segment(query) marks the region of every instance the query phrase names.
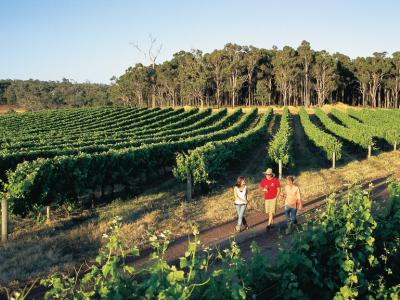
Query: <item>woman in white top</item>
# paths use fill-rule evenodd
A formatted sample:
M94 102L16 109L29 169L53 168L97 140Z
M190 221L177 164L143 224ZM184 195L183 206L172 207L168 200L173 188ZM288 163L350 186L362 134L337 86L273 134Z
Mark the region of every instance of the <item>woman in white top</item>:
M239 176L236 183L234 187L234 197L235 201L234 202L236 210L238 215L238 219L236 227L236 232L240 232L241 230L242 225L244 225L246 230L247 229L249 228L245 218L244 216L246 208L248 203L247 192L247 188L246 184L245 179L243 176Z

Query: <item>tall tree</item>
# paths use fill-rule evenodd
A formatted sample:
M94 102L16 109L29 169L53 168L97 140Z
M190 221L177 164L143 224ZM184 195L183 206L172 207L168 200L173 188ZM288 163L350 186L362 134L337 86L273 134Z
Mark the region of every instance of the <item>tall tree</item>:
M215 50L210 54L205 55L205 60L210 73L211 77L215 84L215 92L216 104L220 108L222 99L222 94L226 84L226 80L227 76L226 71L227 58L225 52L222 50Z
M337 52L332 55L332 56L336 62L337 66L337 88L335 92L336 98L334 100L344 102L349 98L351 104L354 105L357 103L358 91L358 84L357 79L354 74L354 65L349 57L341 53Z
M147 51L143 50L139 45L138 43L133 44L133 45L138 51L144 55L145 59L149 59L152 70L153 69L151 81L152 85L152 107L156 107L156 89L157 85L156 76L157 73L155 72L157 59L160 53L162 48L162 43L161 45L160 43L158 47L156 47L157 42L157 38L153 37L150 33L149 37L150 43Z
M302 68L303 86L304 87L303 100L304 105L308 107L310 104L310 89L311 91L310 82L310 69L314 59L314 52L311 48L310 43L304 40L303 40L301 44L297 49L298 54L299 56L300 64Z
M362 57L359 57L355 59L354 63L354 67L355 73L359 83L359 89L362 96L362 105L365 107L368 103L367 94L368 96L368 85L370 78L370 77L367 65L366 59Z
M282 96L282 101L284 106L288 105L288 100L290 99L292 86L295 79L297 75L297 61L296 52L292 47L285 46L282 50L278 50L272 61L274 74L277 87L280 92Z
M148 97L147 96L152 89L151 88L153 84L152 78L154 78L154 70L150 67L144 66L141 64L136 64L135 67L129 67L123 76L119 77L113 85L114 93L122 102L124 104L128 106L137 106L141 107L146 106L148 107L150 103L147 101Z
M156 68L157 73L157 77L159 81L165 88L170 98L172 103L173 108L176 105L179 85L178 74L179 76L178 64L175 58L170 61L166 61L162 64Z
M233 108L238 100L238 93L246 79L246 75L244 73L244 62L243 60L244 56L244 52L243 47L236 44L227 44L224 48L225 53L226 51L227 63L226 69L225 71L229 74L228 79L228 84L229 90L231 94L231 102Z
M392 56L392 63L393 67L392 71L393 79L393 85L392 89L393 93L393 107L399 107L400 97L400 51L398 52L394 52Z
M261 58L261 54L259 49L252 46L248 47L245 47L244 64L245 62L247 72L246 76L247 80L248 92L247 105L249 106L253 104L253 92L252 92L254 88L253 86L253 82L256 72L255 72L258 65L259 61Z
M318 106L322 106L325 102L331 92L335 89L336 83L336 63L334 59L325 51L316 52L315 58L315 62L312 67L312 72L314 83L314 87L317 94Z
M378 91L381 86L382 81L384 77L390 70L390 65L386 57L386 52L375 52L372 57L367 57L366 61L367 63L367 67L369 74L369 91L371 98L372 103L372 107L377 107L378 102L377 95Z

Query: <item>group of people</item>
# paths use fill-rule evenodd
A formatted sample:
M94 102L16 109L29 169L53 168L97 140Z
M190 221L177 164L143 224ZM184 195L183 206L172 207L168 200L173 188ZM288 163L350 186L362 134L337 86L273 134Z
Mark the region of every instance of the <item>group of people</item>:
M302 201L299 187L294 182L294 176L286 176L285 185L283 189L281 187L280 181L275 177L271 168L269 168L263 173L266 176L259 182L259 189L263 194L265 207L265 211L267 218L267 222L266 231L270 230L274 225L274 216L276 212L276 206L279 199L284 200L284 212L286 217L287 225L286 233L290 233L293 226L297 224L297 211L302 209ZM245 229L250 229L245 218L245 213L247 206L249 203L248 192L245 178L243 176L239 176L234 187L234 202L238 217L236 228L236 231L239 232Z

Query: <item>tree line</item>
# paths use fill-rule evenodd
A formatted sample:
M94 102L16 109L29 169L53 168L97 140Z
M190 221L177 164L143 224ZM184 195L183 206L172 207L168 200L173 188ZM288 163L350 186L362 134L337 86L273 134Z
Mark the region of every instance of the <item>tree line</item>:
M394 108L400 107L400 51L389 55L385 52L375 52L372 56L352 58L338 52L331 54L324 50L318 51L312 49L309 42L304 41L296 48L286 46L281 49L274 47L267 49L230 43L210 53L204 53L198 50L176 52L171 59L159 64L153 58L147 66L139 63L130 67L120 77L111 77L111 84L77 83L67 79L61 81L17 80L0 80L0 103L21 105L29 109L54 108L62 106L79 107L79 106L122 105L137 107L178 106L188 105L195 106L216 106L289 105L322 106L323 104L341 102L351 105Z
M140 63L128 68L122 76L113 78L111 87L114 100L132 106L164 106L193 105L197 106L210 105L214 106L259 105L294 105L319 106L329 103L341 102L349 104L376 107L399 107L400 77L400 52L396 52L389 56L384 52L375 52L372 56L353 59L341 53L330 54L326 51L317 51L312 49L309 42L303 41L297 49L287 46L280 49L276 47L269 49L258 48L251 46L242 46L230 43L210 53L204 53L200 50L182 51L174 54L172 59L159 64L144 65Z
M0 80L0 104L17 105L22 106L29 110L65 107L98 106L109 105L113 104L111 96L110 86L105 84L87 83L77 83L71 80L65 78L60 81L21 80Z

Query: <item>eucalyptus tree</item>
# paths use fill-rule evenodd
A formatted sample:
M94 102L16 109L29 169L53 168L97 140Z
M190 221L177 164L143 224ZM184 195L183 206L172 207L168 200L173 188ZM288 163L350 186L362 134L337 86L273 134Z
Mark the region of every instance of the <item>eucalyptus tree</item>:
M289 46L285 46L282 50L278 50L272 60L273 68L274 75L277 88L280 92L282 96L282 104L287 107L288 101L292 94L292 90L293 84L298 74L297 59L297 55L295 50Z
M358 89L358 83L357 79L354 74L355 72L354 65L350 57L336 51L332 56L336 62L337 66L337 88L335 92L336 97L335 100L345 103L347 98L353 106L357 103L357 98L359 94Z
M391 62L393 67L392 70L392 77L393 83L392 87L393 103L393 107L394 107L398 108L400 103L400 51L393 53Z
M114 93L121 100L124 105L129 106L138 106L140 107L145 106L149 107L150 105L148 98L150 92L152 92L152 87L154 83L152 80L155 78L154 71L151 67L145 66L139 63L133 67L129 67L124 74L117 79L113 85Z
M224 50L226 54L227 62L225 69L225 71L228 75L228 89L231 95L231 102L233 108L238 100L238 93L246 79L244 60L244 56L245 52L242 46L235 44L229 44L231 43L225 45Z
M171 100L171 103L174 108L177 103L177 99L179 87L179 78L178 80L179 70L178 71L179 66L176 59L172 59L171 61L166 61L162 64L156 67L158 81L165 89L167 94Z
M276 51L272 50L260 49L260 56L259 63L256 69L256 80L255 99L257 103L261 103L263 105L267 104L270 105L272 104L272 96L274 89L273 74L272 59L275 55Z
M162 44L160 43L157 47L157 38L153 37L150 33L149 37L150 43L147 51L143 50L139 45L138 43L131 43L138 51L144 55L145 59L147 59L150 61L150 65L153 70L152 75L151 81L152 85L152 107L156 107L156 91L157 83L155 68L156 70L156 62L158 58L162 48Z
M191 64L192 72L192 76L191 76L193 92L196 100L200 101L200 106L203 107L204 103L205 91L207 87L207 82L209 75L207 71L207 67L205 59L204 59L202 51L198 50L192 50L193 55L194 59Z
M311 70L311 66L314 60L314 52L311 48L310 43L304 40L303 40L300 45L297 49L297 51L299 58L301 68L301 72L303 81L303 104L308 107L311 103L310 95L311 93L310 74Z
M180 84L180 95L186 100L186 104L191 105L196 105L200 104L202 107L204 104L204 95L207 84L207 79L206 64L203 58L202 52L199 50L193 50L189 52L182 51L174 55L177 60L179 65L178 70L178 76Z
M354 66L355 74L358 80L359 86L359 90L361 94L362 98L362 106L366 107L369 103L368 98L368 84L370 79L370 75L368 69L367 63L365 58L363 57L357 57L354 61Z
M373 108L381 105L380 100L382 99L377 99L378 90L380 89L384 76L387 75L390 69L390 64L386 56L386 52L375 52L372 57L366 57L367 68L369 75L369 81L368 83L369 87L369 91L371 99L371 104Z
M250 47L244 47L245 54L244 57L244 63L246 67L246 77L247 81L248 91L247 105L249 106L254 104L253 89L254 91L254 82L253 82L256 75L256 69L258 65L261 58L262 58L260 49L257 48L252 46L248 46Z
M226 64L227 66L227 57L225 51L221 50L215 50L209 54L205 54L204 57L210 76L213 81L215 85L215 98L217 106L220 107L222 100L222 95L226 85L227 79Z
M322 106L325 102L328 97L334 90L336 86L336 62L331 55L327 52L323 50L315 53L315 61L312 67L312 73L314 84L314 88L316 92L317 96L317 100L318 106Z
M205 103L213 105L252 105L256 104L305 105L316 104L321 105L327 101L334 102L341 101L348 104L378 107L400 107L400 51L388 57L385 52L375 53L371 56L352 59L341 53L330 55L325 51L315 52L308 41L303 41L296 49L286 46L280 50L275 45L270 49L257 48L252 46L242 46L230 43L208 54L195 49L191 52L181 51L174 54L173 58L160 64L156 63L162 46L157 47L156 39L150 37L150 46L144 51L138 45L134 45L147 59L149 65L137 64L129 68L121 76L113 78L110 85L84 83L79 84L65 78L61 82L30 80L0 80L0 102L8 104L19 104L31 109L66 106L105 105L112 103L132 106L179 105L204 105Z

